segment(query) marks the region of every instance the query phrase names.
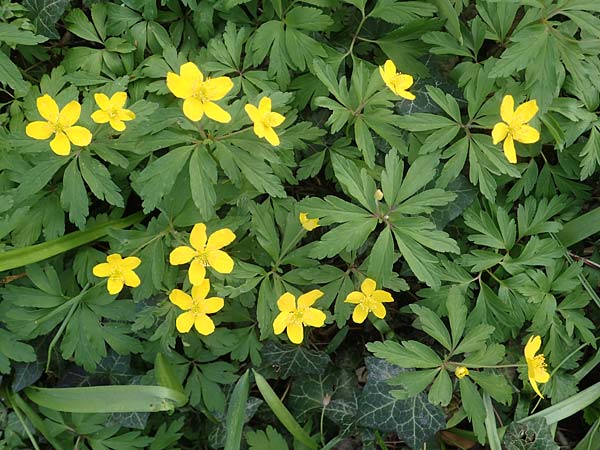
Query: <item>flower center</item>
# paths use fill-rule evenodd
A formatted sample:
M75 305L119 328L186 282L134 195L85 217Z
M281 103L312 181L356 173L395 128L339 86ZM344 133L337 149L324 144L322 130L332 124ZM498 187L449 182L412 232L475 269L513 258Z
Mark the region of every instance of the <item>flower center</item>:
M296 311L290 314L288 319L288 323L298 324L302 324L303 322L304 311L302 310L296 310Z
M543 369L547 366L545 362L545 358L544 355L539 354L541 355L534 356L532 360L533 365L537 371L538 368L539 369Z
M196 258L203 266L207 267L209 266L208 257L208 252L204 251L197 251Z
M193 91L192 97L198 100L203 103L207 102L209 101L208 94L206 87L204 82L195 82L193 86L192 93Z
M111 269L111 273L110 277L114 279L124 280L124 275L122 270L121 267L117 266L113 266Z
M112 107L108 112L107 111L109 117L112 119L117 119L118 117L118 112L117 108Z
M201 302L194 302L190 311L195 316L204 315L205 313L203 305Z

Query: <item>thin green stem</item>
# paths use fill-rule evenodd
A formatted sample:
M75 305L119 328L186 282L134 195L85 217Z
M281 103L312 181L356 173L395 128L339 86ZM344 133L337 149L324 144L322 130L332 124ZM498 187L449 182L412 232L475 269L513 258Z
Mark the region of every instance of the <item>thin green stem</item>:
M12 408L14 412L26 433L31 443L35 450L41 450L37 443L22 415L18 407L17 407L11 402L9 397L7 396L8 403Z
M320 433L322 446L325 446L324 426L324 416L326 407L325 405L322 409L322 411L320 417Z
M233 132L220 136L213 137L213 141L218 141L223 140L232 136L240 134L247 131L251 130L253 127L249 126L251 127L243 128L241 129L234 132Z

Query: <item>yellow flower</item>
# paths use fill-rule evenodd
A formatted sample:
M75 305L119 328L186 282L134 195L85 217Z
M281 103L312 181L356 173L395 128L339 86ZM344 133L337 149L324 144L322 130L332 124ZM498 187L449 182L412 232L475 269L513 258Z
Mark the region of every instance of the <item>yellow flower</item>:
M234 233L228 228L221 229L211 234L207 240L206 227L205 223L199 223L194 225L190 237L190 241L191 247L187 246L180 246L174 249L170 254L170 265L176 265L185 264L191 261L188 274L191 285L197 285L203 282L206 274L205 266L209 266L221 273L228 274L233 270L234 262L230 256L220 249L230 244L236 237Z
M105 94L101 93L94 94L94 98L97 104L100 109L94 112L91 116L92 120L97 123L109 123L112 128L117 131L122 131L126 129L125 121L130 121L136 118L135 113L130 110L124 108L127 98L127 94L124 92L116 92L110 99Z
M271 99L268 97L264 97L260 100L258 108L251 104L245 105L245 110L248 115L254 124L254 133L260 138L264 138L273 146L279 145L280 141L278 136L273 129L283 123L285 119L283 115L271 111L272 105Z
M191 296L179 289L175 289L170 293L169 298L171 302L186 312L179 315L176 320L176 326L178 331L182 333L188 333L193 325L199 333L203 335L208 335L214 332L215 328L214 322L207 314L212 314L217 312L223 308L224 302L223 298L217 297L206 298L210 288L210 283L208 279L204 279L201 283L192 287Z
M231 119L231 115L213 101L222 99L233 87L233 83L229 77L206 78L194 63L189 62L182 65L180 69L180 76L170 71L167 75L167 87L176 97L184 99L183 107L183 111L186 117L193 121L197 121L201 120L204 114L211 119L223 123L228 123Z
M541 348L541 340L540 336L531 336L529 339L524 349L524 353L527 365L529 382L532 386L534 391L542 398L544 398L539 389L537 383L545 383L549 381L550 376L546 369L545 358L543 354L535 355L535 353Z
M492 131L493 144L495 145L504 140L503 149L506 157L510 163L517 163L517 158L514 141L520 142L526 144L534 143L538 141L540 137L539 132L535 129L527 124L536 114L539 110L535 99L524 103L514 110L514 98L510 95L505 95L501 104L500 114L503 122L498 122L494 127Z
M455 371L455 374L458 379L461 379L469 375L469 371L467 367L463 366L458 366Z
M307 230L307 231L311 231L320 226L319 223L319 218L309 219L307 213L300 213L299 216L299 220L303 228Z
M390 293L382 290L376 290L376 282L372 279L366 278L361 285L361 292L355 291L349 293L345 300L346 303L357 304L353 312L352 318L355 323L363 323L370 311L371 312L380 319L385 317L386 313L386 310L383 304L385 302L393 302L393 299Z
M410 75L401 73L396 71L396 67L392 60L388 59L383 66L379 66L380 73L383 80L390 90L399 96L413 101L416 97L411 93L407 91L413 84L413 77Z
M108 277L107 289L110 294L116 294L120 292L124 285L135 288L140 285L140 279L134 271L141 263L140 259L136 257L127 257L123 259L120 254L116 253L107 256L105 263L100 263L93 267L92 273L98 277Z
M59 155L64 156L69 155L72 143L78 146L87 146L91 142L92 136L91 132L86 128L81 126L74 126L81 114L81 105L76 101L71 101L61 111L53 98L50 95L46 94L37 98L37 108L40 114L47 121L35 121L28 124L26 128L26 134L30 137L40 140L45 140L55 134L54 139L50 143L51 150Z
M288 337L292 343L299 344L303 341L303 326L323 327L326 317L325 313L318 309L311 307L317 299L324 295L322 291L318 290L312 290L310 292L300 295L296 304L296 298L291 293L287 292L280 297L277 302L277 306L281 312L275 319L273 323L274 334L279 335L287 328L287 333Z

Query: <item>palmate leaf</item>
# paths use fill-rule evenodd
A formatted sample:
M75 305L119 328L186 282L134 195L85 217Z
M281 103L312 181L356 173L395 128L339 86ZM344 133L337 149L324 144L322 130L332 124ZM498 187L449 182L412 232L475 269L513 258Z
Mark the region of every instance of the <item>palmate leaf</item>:
M271 426L268 426L264 431L258 430L249 431L246 435L246 440L250 450L288 450L289 448L283 436L277 432L277 430Z
M36 355L33 347L20 341L18 337L7 330L0 328L0 373L9 373L10 369L10 360L24 362L32 362L36 360Z
M367 382L359 398L358 409L359 410L357 424L383 431L394 432L412 448L417 449L422 448L425 442L434 436L436 432L445 427L444 414L442 409L429 403L425 395L419 394L409 399L401 400L394 397L390 392L392 388L386 381L400 373L399 368L377 358L367 357L365 361L368 371Z
M555 443L551 427L544 419L540 417L523 423L515 422L511 423L508 428L502 442L503 446L507 450L558 450L560 447Z

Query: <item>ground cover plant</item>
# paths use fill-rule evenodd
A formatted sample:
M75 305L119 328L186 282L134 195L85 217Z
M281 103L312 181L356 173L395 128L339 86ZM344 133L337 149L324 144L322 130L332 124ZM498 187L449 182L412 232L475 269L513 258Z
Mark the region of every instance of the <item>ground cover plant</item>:
M148 449L379 449L600 450L599 307L600 257L598 253L600 136L600 3L595 0L109 0L0 0L0 449L115 450Z

